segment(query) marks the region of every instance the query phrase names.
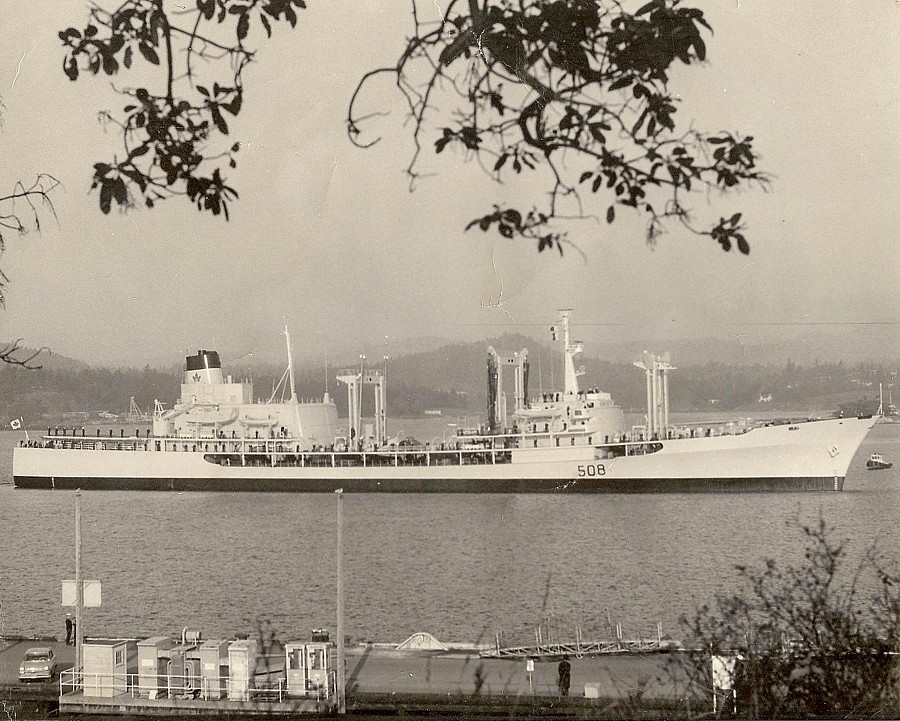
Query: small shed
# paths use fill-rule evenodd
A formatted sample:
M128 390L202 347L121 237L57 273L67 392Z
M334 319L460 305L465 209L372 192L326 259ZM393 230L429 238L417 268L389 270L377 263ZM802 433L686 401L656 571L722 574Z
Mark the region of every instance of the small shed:
M250 691L255 674L256 660L256 643L254 639L233 641L228 648L228 661L229 671L227 696L229 700L250 701Z
M168 650L172 648L173 642L169 637L153 637L137 642L138 662L138 676L139 694L146 698L156 698L168 690Z
M100 697L112 697L128 693L128 674L129 642L125 640L92 640L83 643L83 696Z
M327 642L301 642L285 643L286 688L288 696L301 697L329 698L333 692L336 663L334 644Z
M207 699L219 699L223 697L225 689L224 681L228 674L228 651L229 641L221 640L207 640L200 646L199 651L202 698Z

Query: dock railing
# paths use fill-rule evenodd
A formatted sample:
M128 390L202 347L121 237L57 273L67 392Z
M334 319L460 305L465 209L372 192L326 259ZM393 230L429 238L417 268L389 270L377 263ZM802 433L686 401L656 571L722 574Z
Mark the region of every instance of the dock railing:
M536 626L518 629L510 633L499 632L495 634L494 644L480 651L481 658L507 658L542 659L570 656L577 658L608 654L637 653L651 653L684 648L681 642L663 635L662 624L658 622L654 636L626 638L620 623L613 624L612 619L607 617L608 632L613 638L585 640L582 626L577 622L571 627L564 620L554 617L548 617ZM524 640L524 630L533 633L533 642Z
M289 689L286 678L256 678L252 685L242 684L240 690L235 690L234 680L226 676L210 677L163 675L154 676L156 683L148 683L145 676L132 673L89 673L68 669L59 673L59 697L107 698L125 696L133 698L162 699L194 699L211 701L230 700L277 702L304 698L321 702L334 697L336 680L334 671L330 672L325 684L307 689Z

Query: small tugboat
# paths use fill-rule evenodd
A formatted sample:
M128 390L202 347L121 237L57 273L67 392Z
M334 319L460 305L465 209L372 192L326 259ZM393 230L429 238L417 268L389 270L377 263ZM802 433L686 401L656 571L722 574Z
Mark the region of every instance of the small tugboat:
M881 453L873 453L868 460L866 465L868 470L873 470L888 469L892 467L892 463L885 461Z

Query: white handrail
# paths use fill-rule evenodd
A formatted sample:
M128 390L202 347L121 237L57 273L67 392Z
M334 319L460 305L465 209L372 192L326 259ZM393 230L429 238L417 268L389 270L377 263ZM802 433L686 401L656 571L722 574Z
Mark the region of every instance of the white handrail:
M229 683L236 681L227 676L190 676L170 674L153 674L146 676L140 674L107 672L101 673L87 673L73 669L62 670L59 675L59 699L79 693L86 698L94 697L98 698L129 695L133 698L148 697L152 699L165 698L195 698L205 700L228 701ZM246 680L246 700L262 699L283 702L290 696L313 698L320 701L335 697L336 675L333 669L328 672L325 684L298 692L289 690L287 679L282 677L275 679L268 685L253 686L254 679ZM216 694L209 693L216 686Z

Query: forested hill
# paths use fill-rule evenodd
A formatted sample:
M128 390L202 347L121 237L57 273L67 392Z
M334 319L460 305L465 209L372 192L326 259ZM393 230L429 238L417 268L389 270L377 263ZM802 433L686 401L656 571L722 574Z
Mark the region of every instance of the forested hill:
M813 363L802 365L796 363L739 365L720 363L699 363L679 365L677 357L672 357L676 369L669 374L670 406L677 411L721 410L832 410L864 400L877 401L879 384L883 383L886 404L893 373L900 363ZM446 408L463 407L482 413L485 406L487 374L486 365L488 344L504 356L528 348L530 367L529 390L531 394L562 387L562 355L557 345L553 350L521 335L505 335L482 343L452 344L435 351L391 359L388 371L389 408L393 405L412 411L430 408L441 409L441 404L416 404L418 388L443 392ZM616 402L627 410L643 411L647 405L645 373L630 362L610 362L585 354L578 359L578 364L584 366L581 387L597 387L612 394ZM512 369L505 374L505 388L512 393Z
M724 410L732 411L805 410L824 412L868 400L868 411L877 405L879 383L883 384L886 403L897 364L798 363L741 365L710 363L680 365L677 357L671 358L677 369L670 373L670 404L673 411ZM87 421L97 419L100 411L125 416L133 396L141 409L148 412L157 398L170 408L179 393L180 369L97 368L59 356L40 357L44 367L38 371L0 364L0 425L20 416L32 424L69 419ZM387 373L388 414L395 417L413 417L437 410L450 417L484 412L486 392L486 362L488 345L504 356L528 347L530 364L530 394L562 387L562 354L523 335L505 335L482 342L449 344L435 350L388 359ZM585 354L579 359L585 370L581 387L596 387L609 392L625 410L642 411L646 405L645 374L628 362L608 362ZM301 368L297 372L297 393L303 398L321 398L328 376L328 389L345 416L346 390L334 380L339 368L355 365L356 359L343 364ZM268 399L285 368L259 365L252 372L256 397ZM225 374L244 375L241 369L224 368ZM508 372L505 385L511 394L512 372ZM369 393L365 399L371 413L372 400Z

